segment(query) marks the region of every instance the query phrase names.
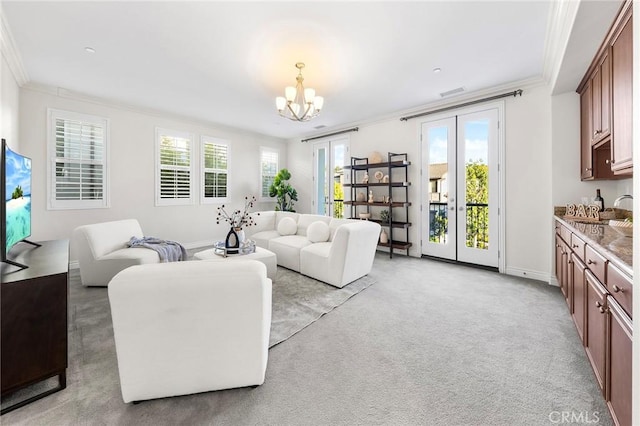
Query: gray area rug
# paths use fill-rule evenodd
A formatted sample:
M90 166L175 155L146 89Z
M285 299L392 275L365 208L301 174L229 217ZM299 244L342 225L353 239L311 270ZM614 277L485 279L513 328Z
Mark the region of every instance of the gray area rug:
M351 297L373 284L374 280L368 276L363 277L340 289L284 268L278 266L277 277L273 284L272 309L272 321L270 337L270 348L284 341L311 324L327 313L343 303Z
M98 375L114 386L113 390L119 391L119 383L112 323L106 287L82 287L78 269L69 272L69 367L67 371L67 381L72 384L76 378ZM270 348L288 339L375 282L372 278L365 276L340 289L284 268L278 267L276 279L273 283L272 296L272 320L269 346ZM1 404L3 408L57 386L57 378L52 378L20 391L3 399Z

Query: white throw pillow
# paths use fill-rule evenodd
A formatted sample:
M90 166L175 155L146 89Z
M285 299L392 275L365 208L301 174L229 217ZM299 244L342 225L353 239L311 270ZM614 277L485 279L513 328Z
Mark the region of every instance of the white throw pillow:
M289 217L283 217L278 224L277 229L278 233L283 236L290 235L295 235L297 231L297 223L293 218Z
M315 221L308 226L307 231L307 239L313 243L324 242L328 241L330 236L330 231L329 226L325 223L321 221Z

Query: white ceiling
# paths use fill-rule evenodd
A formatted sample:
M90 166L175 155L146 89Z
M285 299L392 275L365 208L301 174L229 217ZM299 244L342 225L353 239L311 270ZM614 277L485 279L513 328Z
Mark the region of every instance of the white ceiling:
M552 1L545 1L309 2L24 2L3 1L1 6L30 82L58 87L139 107L151 108L270 135L288 138L320 133L313 128L322 125L332 128L423 106L441 100L440 93L464 86L466 93L543 76L545 40ZM573 33L568 45L573 47L576 58L564 59L558 79L566 90L575 89L620 3L604 0L578 10L590 25L582 25L584 34ZM284 86L295 84L295 62L305 62L305 85L325 97L325 108L318 118L306 123L291 122L278 116L273 99L282 95ZM85 47L95 48L95 54L86 53ZM443 69L439 74L431 72L436 67Z

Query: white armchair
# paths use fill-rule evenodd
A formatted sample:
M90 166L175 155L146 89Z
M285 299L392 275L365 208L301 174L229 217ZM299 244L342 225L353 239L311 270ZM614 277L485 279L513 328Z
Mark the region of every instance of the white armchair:
M267 278L265 264L254 260L239 260L232 262L207 262L195 261L141 265L129 268L116 275L108 286L121 387L124 402L138 401L224 389L259 385L264 382L267 363L271 316L272 281Z
M132 219L116 221L99 223L81 226L75 229L73 233L71 245L78 257L81 281L84 286L107 286L112 277L125 268L135 265L160 262L160 258L157 252L144 248L138 247L128 248L127 244L132 237L144 237L139 221Z

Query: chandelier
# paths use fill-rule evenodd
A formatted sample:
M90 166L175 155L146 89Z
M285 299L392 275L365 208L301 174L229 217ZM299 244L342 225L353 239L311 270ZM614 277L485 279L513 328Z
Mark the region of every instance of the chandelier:
M307 121L317 116L322 108L324 100L323 97L315 95L315 90L311 88L304 88L303 83L302 69L305 67L305 63L299 62L295 64L299 72L296 78L297 83L295 87L289 86L285 88L285 97L276 97L276 105L280 116L287 118L294 121L298 121L302 122Z

